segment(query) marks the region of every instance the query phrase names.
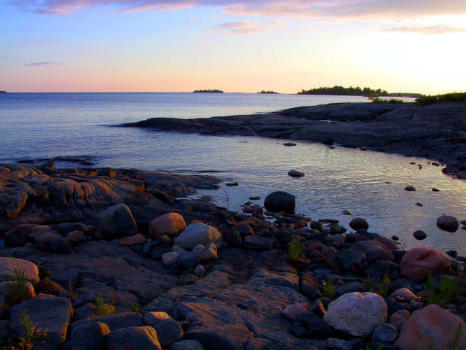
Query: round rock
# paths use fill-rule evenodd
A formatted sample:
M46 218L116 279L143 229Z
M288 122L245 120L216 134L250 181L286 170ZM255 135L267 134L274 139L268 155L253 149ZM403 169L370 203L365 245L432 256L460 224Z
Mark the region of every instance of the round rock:
M300 171L296 170L293 169L288 172L288 175L291 177L299 178L300 177L304 177L305 175L305 173Z
M199 223L190 224L176 239L174 243L185 249L192 249L199 244L203 244L205 246L209 246L210 243L214 243L217 248L222 247L223 242L221 233L214 227L205 224Z
M424 231L420 230L418 230L413 233L414 238L416 238L418 240L424 240L427 236L427 235Z
M161 236L166 235L172 237L176 236L186 228L186 223L182 215L177 213L171 212L158 217L150 222L149 229L149 235L154 238L157 238Z
M343 295L330 303L327 312L323 319L332 327L337 330L359 337L364 337L370 334L374 329L378 325L386 322L387 318L387 305L384 299L379 294L366 292L365 293L356 292Z
M264 205L267 211L274 212L279 212L283 211L289 213L294 213L295 209L296 201L295 196L289 193L281 191L277 191L270 194L265 198Z
M450 232L452 233L457 231L459 227L459 223L457 219L455 217L449 216L443 215L445 216L440 216L437 220L437 226L441 229L445 231Z
M366 220L362 218L356 218L352 220L351 220L349 224L351 228L357 231L363 230L366 231L368 230L369 226Z

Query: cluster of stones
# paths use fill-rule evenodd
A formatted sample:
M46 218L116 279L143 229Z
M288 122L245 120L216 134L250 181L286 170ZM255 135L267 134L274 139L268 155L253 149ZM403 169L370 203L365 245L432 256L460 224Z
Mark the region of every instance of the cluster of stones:
M369 224L363 218L355 218L350 223L351 232L333 219L312 220L295 214L295 197L285 192L277 192L265 197L265 210L255 210L248 216L222 213L224 222L206 220L202 222L176 212L154 215L145 226L135 220L132 210L124 203L113 205L97 213L94 225L82 223L68 223L46 225L24 224L14 226L2 234L7 247L38 248L46 254L69 253L95 240L106 239L151 261L160 261L157 266L172 275L181 275L179 285L147 301L143 310L117 312L106 304L109 314L101 314L101 301L93 289L78 287L79 273L73 270L54 271L45 279L45 272L30 261L8 257L0 258L0 302L0 344L12 344L20 337L26 338L40 348L91 349L168 349L172 350L201 349L364 349L368 346L386 349L426 349L433 345L435 349L447 349L454 341L458 349L466 348L466 299L465 258L422 247L404 251L392 240L369 232ZM447 305L432 305L431 293L441 293L442 278L449 278L456 283ZM449 218L439 218L438 226L451 231L455 223ZM274 214L274 223L263 220L262 212ZM25 324L25 317L29 318L34 330L32 338ZM23 292L18 297L15 285L21 284Z

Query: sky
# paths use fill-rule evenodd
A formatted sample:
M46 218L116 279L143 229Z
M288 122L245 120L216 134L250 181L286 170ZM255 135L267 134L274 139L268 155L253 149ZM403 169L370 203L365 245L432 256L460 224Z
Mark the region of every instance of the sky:
M154 91L178 92L199 89L219 89L229 92L256 92L264 89L287 93L323 86L367 86L395 92L418 92L432 94L466 90L466 0L145 0L0 0L0 90L21 92Z

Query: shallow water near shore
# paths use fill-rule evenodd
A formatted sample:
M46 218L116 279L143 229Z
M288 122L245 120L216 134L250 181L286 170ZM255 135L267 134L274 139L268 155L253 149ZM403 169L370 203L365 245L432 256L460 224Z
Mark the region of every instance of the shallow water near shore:
M289 191L297 196L297 211L314 219L337 218L346 226L352 217L361 216L368 220L371 232L378 232L389 237L395 234L399 236L402 247L429 246L442 250L456 249L460 254L466 254L466 231L461 229L453 234L441 231L435 226L436 218L444 213L466 220L466 182L442 175L440 167L429 165L428 160L338 147L334 150L319 144L297 142L297 147L283 147L283 140L243 137L220 137L149 131L135 128L117 128L107 126L154 117L181 117L185 118L263 112L292 107L333 102L365 101L365 98L353 97L234 94L213 95L191 94L7 94L0 97L0 162L8 162L46 157L88 155L94 158L97 166L159 170L190 173L208 170L216 171L213 175L239 182L239 187L226 187L223 183L220 191L201 191L199 195L211 195L217 204L236 210L253 195L263 196L275 190ZM286 174L291 168L306 172L305 178L294 179ZM418 229L424 230L428 236L424 241L416 241L411 234ZM403 191L406 185L415 185L417 192ZM342 210L349 210L353 216L342 215ZM432 192L432 187L438 188L441 192ZM410 161L423 165L420 169ZM415 206L419 201L424 207Z

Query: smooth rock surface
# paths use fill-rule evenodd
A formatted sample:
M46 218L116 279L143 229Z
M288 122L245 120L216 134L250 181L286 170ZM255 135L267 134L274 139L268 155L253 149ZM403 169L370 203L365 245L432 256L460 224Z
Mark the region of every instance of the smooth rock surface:
M177 213L171 212L158 217L150 222L149 229L149 236L156 238L166 234L171 237L175 237L185 229L187 225L182 215Z
M432 304L425 307L413 313L404 326L396 343L402 350L427 350L432 343L435 349L449 349L450 344L455 337L455 334L461 325L460 338L456 349L466 349L466 325L462 319L450 312L436 305Z
M199 223L190 224L176 239L174 243L185 249L193 249L197 244L202 244L207 247L211 242L215 244L217 248L222 247L222 237L220 232L214 227L205 224Z
M444 253L434 249L421 247L420 247L409 250L404 256L401 261L401 274L417 282L425 280L429 273L435 274L442 273L448 273L451 271L452 267L449 257Z
M49 344L58 345L64 343L67 336L68 326L73 313L71 302L67 298L43 295L39 295L36 299L25 301L17 305L11 309L11 326L12 330L21 336L25 336L25 330L21 321L23 313L26 313L35 325L37 329L47 331L46 340Z
M119 329L111 332L107 341L107 350L126 350L130 349L145 350L163 350L158 340L156 331L151 326L142 326L140 327L132 327Z
M118 237L132 235L137 232L137 226L134 218L132 214L131 210L125 203L120 203L103 210L98 215L99 224L102 230L112 235L112 237Z
M369 292L363 293L355 292L346 294L331 302L323 319L332 327L336 329L350 334L356 336L367 336L373 331L376 326L387 321L387 305L384 299L378 294Z
M33 263L26 260L8 257L0 257L0 280L15 280L15 270L24 272L28 278L33 284L39 282L39 270L37 266Z

